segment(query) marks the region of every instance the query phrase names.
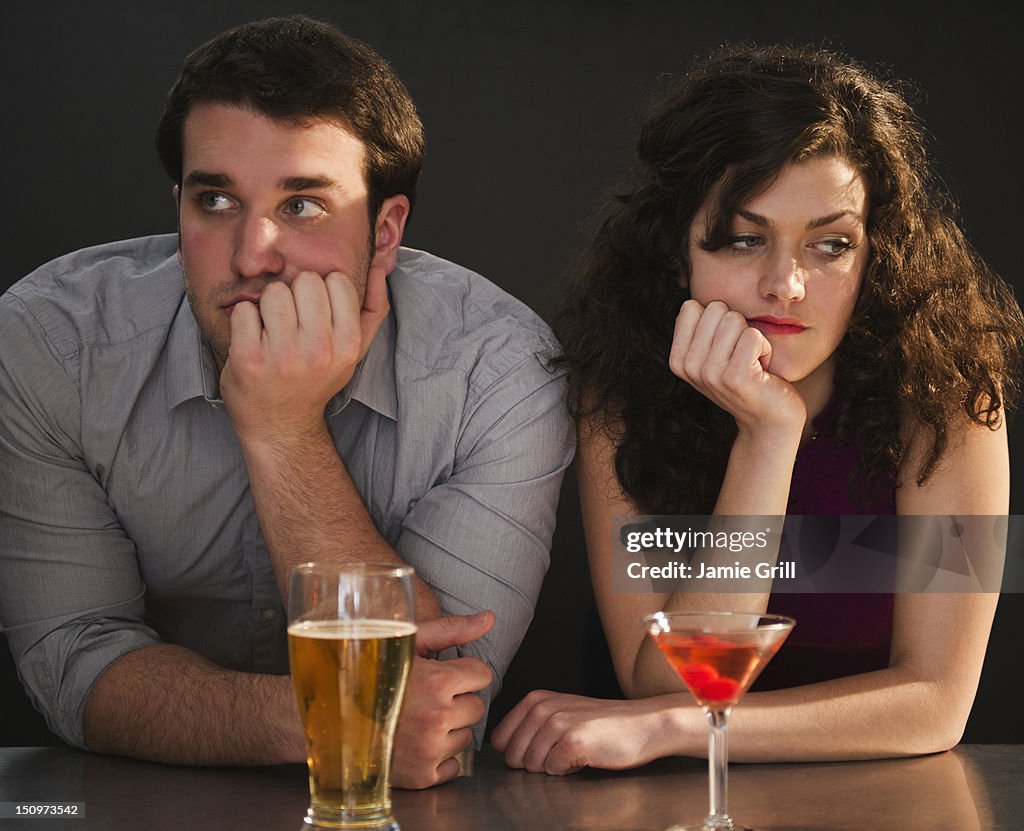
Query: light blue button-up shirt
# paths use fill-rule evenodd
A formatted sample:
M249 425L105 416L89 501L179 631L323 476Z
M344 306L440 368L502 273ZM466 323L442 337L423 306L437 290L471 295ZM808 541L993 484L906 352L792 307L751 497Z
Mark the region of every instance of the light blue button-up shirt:
M218 399L217 374L187 302L173 234L89 248L45 265L0 296L0 618L26 689L57 735L81 747L84 703L93 683L110 663L130 650L163 641L188 647L227 669L287 673L286 619L234 430ZM351 382L327 407L328 424L340 456L380 533L435 591L446 615L493 609L498 622L487 636L459 650L485 660L496 676L484 699L493 697L530 621L548 561L560 481L573 453L573 430L564 406L564 378L543 364L554 344L548 329L532 311L478 275L423 252L403 249L389 281L392 309Z

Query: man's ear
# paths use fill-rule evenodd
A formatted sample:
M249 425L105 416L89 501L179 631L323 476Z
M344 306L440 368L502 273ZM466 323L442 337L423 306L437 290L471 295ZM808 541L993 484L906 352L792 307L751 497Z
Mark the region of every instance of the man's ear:
M378 211L375 232L375 249L373 255L373 264L384 268L386 273L390 273L394 268L405 227L410 211L409 198L403 194L397 194L384 200Z
M181 190L179 185L176 184L172 186L172 194L175 204L175 213L177 224L177 236L178 240L177 249L177 256L180 264L182 260L181 253Z

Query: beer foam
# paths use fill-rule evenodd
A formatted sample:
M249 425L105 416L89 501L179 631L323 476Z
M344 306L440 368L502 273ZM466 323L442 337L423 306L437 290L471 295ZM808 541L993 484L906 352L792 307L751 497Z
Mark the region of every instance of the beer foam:
M297 637L327 639L358 639L393 638L414 635L417 630L416 624L410 622L378 619L368 619L366 620L340 621L336 620L322 621L302 621L291 624L288 628L288 634Z

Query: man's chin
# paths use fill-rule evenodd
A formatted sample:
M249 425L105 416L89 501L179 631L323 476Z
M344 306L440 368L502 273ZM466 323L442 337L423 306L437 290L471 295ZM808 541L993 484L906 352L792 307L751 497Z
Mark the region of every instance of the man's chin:
M217 331L212 331L210 326L200 323L199 327L203 343L209 350L214 360L218 372L220 372L228 359L230 336Z

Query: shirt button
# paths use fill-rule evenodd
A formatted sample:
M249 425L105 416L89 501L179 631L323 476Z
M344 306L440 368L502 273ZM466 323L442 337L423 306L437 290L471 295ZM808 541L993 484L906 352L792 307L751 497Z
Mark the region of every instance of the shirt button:
M272 609L265 609L262 616L266 621L273 620L276 616L276 610Z

